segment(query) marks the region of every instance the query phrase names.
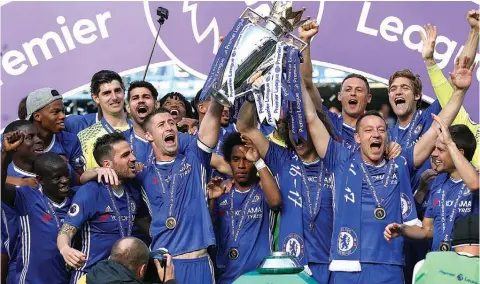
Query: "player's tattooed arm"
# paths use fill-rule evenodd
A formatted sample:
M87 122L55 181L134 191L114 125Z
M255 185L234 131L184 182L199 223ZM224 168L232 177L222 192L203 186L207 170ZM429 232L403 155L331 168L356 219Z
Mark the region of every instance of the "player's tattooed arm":
M76 233L78 229L74 226L64 223L59 232L59 235L66 235L71 239Z
M84 264L87 259L87 255L69 246L71 241L78 229L74 226L66 223L62 225L57 238L57 246L67 265L73 268L79 268Z

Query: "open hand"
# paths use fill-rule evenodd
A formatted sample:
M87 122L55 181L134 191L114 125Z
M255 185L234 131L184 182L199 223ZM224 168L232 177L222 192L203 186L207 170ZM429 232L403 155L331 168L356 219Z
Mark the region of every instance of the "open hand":
M432 27L429 23L428 25L424 26L425 34L421 31L420 32L421 38L423 43L422 52L422 56L423 60L429 60L434 59L434 51L436 43L437 33L437 27L435 26Z
M211 199L215 199L219 197L223 194L224 194L225 189L226 188L222 186L223 178L219 177L215 177L211 179L211 181L207 184L208 198Z
M462 58L457 57L455 61L454 69L454 73L450 73L450 77L453 84L457 89L464 90L468 89L470 87L472 80L472 73L475 67L475 64L472 64L470 68L467 67L470 61L470 57L465 56Z

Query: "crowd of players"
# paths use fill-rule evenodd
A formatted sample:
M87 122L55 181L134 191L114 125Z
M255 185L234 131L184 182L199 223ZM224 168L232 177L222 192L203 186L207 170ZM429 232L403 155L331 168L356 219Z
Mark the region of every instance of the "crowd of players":
M309 47L303 53L304 61L301 65L303 103L309 139L294 141L288 117L283 113L275 129L257 122L255 103L249 95L234 120L229 110L211 98L199 102L200 91L191 104L180 93L170 93L159 100L157 90L147 81L132 82L126 90L120 76L112 71L99 71L91 79L91 95L99 109L98 113L65 116L62 96L56 90L47 88L32 91L19 106L19 118L4 129L2 151L2 282L7 283L78 283L99 262L108 258L113 244L121 238L134 235L149 245L152 251L165 247L173 257L176 278L182 283L231 283L243 274L254 269L272 251L280 250L295 256L318 283L410 283L412 278L413 264L424 258L427 251L452 250L450 239L454 221L468 214L478 214L478 126L470 120L462 104L471 82L479 35L479 11L470 11L467 15L470 30L467 41L448 80L433 60L437 29L429 25L425 26L423 56L437 99L426 110L420 110L422 83L417 75L408 70L397 71L390 77L388 89L389 101L398 121L389 129L383 117L376 111L365 111L372 98L368 81L361 75L351 74L343 80L338 98L342 105L341 115L328 112L312 79L312 66ZM310 20L300 28L299 36L308 43L317 32L318 25ZM264 78L258 74L251 79L252 86L261 89Z

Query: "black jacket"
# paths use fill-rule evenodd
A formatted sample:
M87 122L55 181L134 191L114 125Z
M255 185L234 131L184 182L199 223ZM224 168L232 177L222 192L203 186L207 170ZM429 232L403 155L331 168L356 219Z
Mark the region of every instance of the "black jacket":
M133 275L131 271L124 266L116 262L109 260L103 260L96 264L88 274L87 273L86 280L87 284L142 284L147 283L139 280ZM176 284L179 283L175 280L170 280L164 284Z

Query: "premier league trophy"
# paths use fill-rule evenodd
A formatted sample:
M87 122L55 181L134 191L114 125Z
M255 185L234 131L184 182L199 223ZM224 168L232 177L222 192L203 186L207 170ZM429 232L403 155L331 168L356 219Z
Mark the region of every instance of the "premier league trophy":
M245 10L231 31L223 41L217 53L206 82L202 91L201 100L206 99L209 95L222 104L230 106L234 103L235 98L246 94L248 79L254 74L260 71L265 74L272 69L276 70L276 77L272 74L272 82L277 82L271 86L274 87L273 93L281 94L281 73L285 66L284 54L286 45L302 52L308 44L291 34L293 30L302 25L307 19L302 20L302 15L305 9L298 11L293 11L292 2L274 2L268 17L263 17L250 8Z

